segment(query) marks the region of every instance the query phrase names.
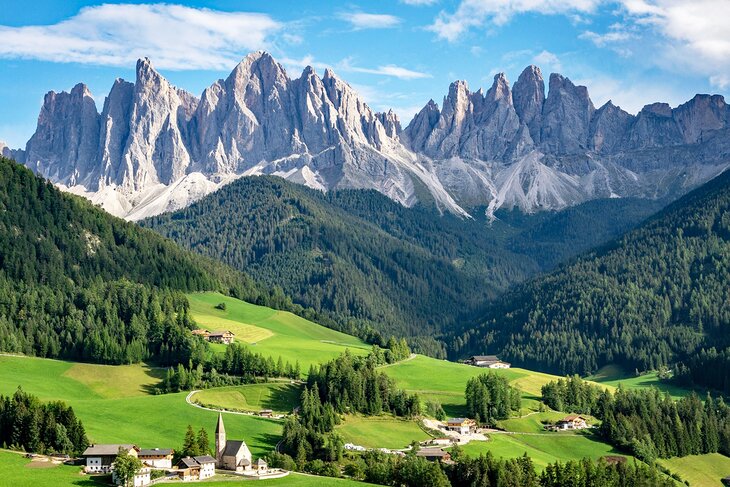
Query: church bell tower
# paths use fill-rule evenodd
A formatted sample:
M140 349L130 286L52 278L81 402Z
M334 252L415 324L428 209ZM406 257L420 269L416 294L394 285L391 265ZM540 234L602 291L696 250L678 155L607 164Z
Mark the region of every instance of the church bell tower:
M218 421L215 432L216 456L216 466L220 469L223 465L223 453L226 447L227 442L225 429L222 417L222 413L219 412L219 416Z

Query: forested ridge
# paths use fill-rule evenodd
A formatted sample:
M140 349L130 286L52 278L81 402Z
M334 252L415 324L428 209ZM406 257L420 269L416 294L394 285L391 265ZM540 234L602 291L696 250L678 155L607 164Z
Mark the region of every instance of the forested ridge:
M476 219L460 219L452 215L440 215L428 207L406 208L375 191L345 190L323 193L271 176L242 178L187 208L141 222L186 247L247 272L267 286L280 286L298 304L325 313L340 322L354 321L386 333L407 336L416 351L440 356L442 347L431 338L434 334L482 314L485 303L514 283L522 280L630 227L650 213L656 204L641 205L639 200L599 202L561 214L547 213L532 217L503 211L496 222L488 223L480 210L475 210ZM585 221L594 221L601 211L613 216L620 212L624 218L606 218L593 232L585 230ZM530 231L529 241L520 240L520 233Z
M725 173L677 201L619 240L593 251L555 272L525 283L494 302L478 325L453 334L451 355L462 356L477 353L501 353L501 357L528 367L560 373L588 374L609 363L619 363L629 370L648 370L664 365L684 364L684 378L693 378L700 384L727 390L727 379L719 376L729 370L727 354L702 352L703 349L726 350L730 342L730 173ZM717 372L707 371L700 357L707 357ZM687 364L696 368L696 375L686 370Z
M218 290L252 301L287 304L284 297L261 292L246 275L183 249L155 233L109 215L82 198L63 193L22 166L8 159L0 158L0 351L105 363L128 363L151 359L163 363L188 362L196 346L189 333L192 323L187 313L188 303L183 293L198 290Z

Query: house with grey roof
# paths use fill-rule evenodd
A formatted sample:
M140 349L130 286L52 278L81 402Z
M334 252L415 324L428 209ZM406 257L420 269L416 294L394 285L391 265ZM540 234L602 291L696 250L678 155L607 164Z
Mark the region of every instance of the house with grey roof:
M120 451L124 451L133 456L138 457L140 449L136 446L132 444L92 444L83 452L82 456L86 461L85 471L89 473L110 473L112 470L112 465Z

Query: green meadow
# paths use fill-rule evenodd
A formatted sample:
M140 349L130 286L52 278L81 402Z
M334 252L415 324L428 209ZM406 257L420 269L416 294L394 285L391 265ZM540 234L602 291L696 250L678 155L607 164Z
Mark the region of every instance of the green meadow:
M411 392L418 393L422 399L438 401L449 416L464 416L466 411L464 395L467 381L471 378L488 372L492 372L507 378L511 385L522 391L523 407L521 414L527 414L537 409L541 395L541 387L551 381L558 380L558 376L518 368L502 369L486 369L418 355L415 358L382 368L385 373L394 379L399 386ZM606 385L610 389L614 388L610 385Z
M602 385L606 385L616 387L620 384L624 387L633 389L655 387L661 391L669 394L674 400L689 395L693 390L681 387L659 379L656 372L649 372L638 376L625 372L621 367L614 365L607 365L598 370L595 374L587 378ZM701 397L704 394L700 393Z
M389 415L370 417L355 415L347 415L342 423L336 427L336 431L341 434L346 443L351 443L369 448L378 448L401 449L406 447L413 441L421 441L431 438L428 434L424 432L414 420L399 419Z
M486 453L490 450L495 457L513 458L521 456L526 453L531 457L536 468L541 471L550 463L557 461L579 460L586 457L596 459L608 455L616 455L627 456L608 445L589 435L556 432L547 434L491 434L488 442L471 442L461 448L466 455L475 456Z
M302 391L302 385L287 383L265 383L225 387L203 390L195 393L191 399L202 404L211 404L225 409L251 411L257 412L263 409L270 409L277 413L290 413L299 403Z
M236 335L236 339L242 341L250 346L251 350L276 359L281 356L283 360L292 362L299 361L302 372L306 373L311 365L322 363L339 356L346 348L357 354L367 354L371 347L360 339L322 326L290 313L255 305L222 295L218 293L208 292L188 294L192 317L201 328L212 330L228 329ZM221 310L214 307L220 303L225 303L227 309ZM221 345L213 348L221 351L225 345Z
M693 455L679 458L659 459L658 463L671 471L680 475L683 481L688 481L691 486L720 486L720 479L730 475L730 458L717 453L701 455Z
M180 448L188 423L196 429L205 427L212 439L216 421L217 413L196 408L185 402L186 393L158 395L149 395L144 391L145 386L129 380L130 376L144 377L149 374L152 378L144 382L156 381L157 370L140 365L115 367L83 364L83 375L76 368L80 364L37 358L0 356L0 394L12 394L18 386L44 400L62 400L71 405L84 424L90 441L98 443L115 443L132 442L143 448ZM251 416L226 414L224 419L229 437L245 439L255 457L271 452L278 441L282 430L281 422ZM98 378L101 374L109 381L100 384ZM100 375L93 373L97 367ZM116 382L118 389L112 387Z

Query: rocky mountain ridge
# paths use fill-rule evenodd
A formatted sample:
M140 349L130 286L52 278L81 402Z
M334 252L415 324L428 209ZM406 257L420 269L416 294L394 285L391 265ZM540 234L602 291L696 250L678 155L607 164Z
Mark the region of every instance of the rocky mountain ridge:
M296 79L289 78L283 67L264 51L247 55L226 79L218 80L197 97L170 84L146 58L137 62L135 83L117 79L99 114L87 86L80 84L68 92L46 94L36 130L23 151L1 150L69 191L85 195L115 214L134 220L183 207L238 177L270 173L317 189L372 188L407 206L428 198L441 209L463 215L477 207L486 207L489 215L503 207L532 211L562 208L596 198L635 196L649 198L679 195L723 171L730 163L730 109L721 96L700 95L674 109L663 103L650 104L634 116L609 102L596 110L585 88L558 74L551 74L547 93L539 67L527 66L511 89L505 74L497 74L489 90L471 92L464 81L453 82L440 107L431 99L404 129L394 112L375 113L349 85L327 69L321 77L309 66Z

